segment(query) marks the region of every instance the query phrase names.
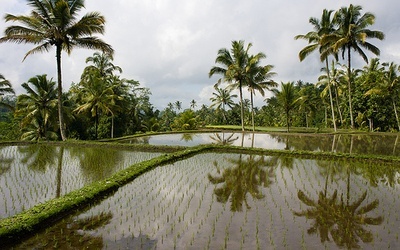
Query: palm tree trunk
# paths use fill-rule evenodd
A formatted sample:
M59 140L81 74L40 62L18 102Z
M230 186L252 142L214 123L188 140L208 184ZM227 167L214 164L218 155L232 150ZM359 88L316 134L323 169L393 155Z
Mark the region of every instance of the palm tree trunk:
M289 119L289 111L286 111L286 116L287 128L287 132L289 132L289 126L290 128Z
M114 138L114 115L115 114L111 113L112 114L112 118L111 131L111 138Z
M56 48L57 71L58 83L58 110L59 122L61 137L62 140L65 141L67 139L65 129L65 127L63 115L62 94L62 83L61 64L61 45L57 45Z
M328 83L328 87L330 99L330 102L332 114L332 118L334 127L334 131L337 132L336 122L335 117L334 107L333 104L333 100L331 88L331 82L329 68L328 62L328 58L325 59L327 71Z
M244 128L244 106L243 102L242 87L242 83L240 80L239 85L239 93L240 97L241 111L241 123L242 131L246 130Z
M254 111L253 98L253 94L252 89L250 92L251 102L252 118L252 127L254 133L255 130L254 115Z
M348 82L349 106L350 116L351 124L351 128L354 129L354 124L353 113L352 106L351 89L351 54L350 47L346 48L348 49Z
M336 92L335 90L335 97L337 105L337 109L339 114L340 119L340 123L343 124L343 118L342 113L340 107L339 98L337 85L335 88Z
M395 115L398 127L398 131L400 131L400 124L398 115L397 108L394 98L392 96L392 101Z

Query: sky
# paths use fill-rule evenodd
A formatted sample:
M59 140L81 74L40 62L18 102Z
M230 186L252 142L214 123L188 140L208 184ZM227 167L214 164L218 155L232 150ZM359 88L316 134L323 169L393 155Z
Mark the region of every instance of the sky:
M244 40L246 44L252 43L250 54L262 52L268 57L261 64L272 64L277 75L271 79L277 82L302 81L315 83L320 74L321 63L317 52L310 55L301 63L298 58L298 52L307 45L307 41L294 39L294 36L311 31L313 27L308 21L310 17L321 17L323 9L336 10L343 6L362 5L363 13L372 12L376 17L376 22L370 29L384 32L385 40L370 39L370 42L381 49L381 62L394 62L400 65L400 17L398 13L400 6L399 0L247 0L116 0L86 0L82 14L93 11L100 12L106 19L106 33L98 36L112 46L115 51L113 63L123 69L122 77L139 81L141 85L150 89L151 93L150 102L158 109L162 110L170 103L181 102L184 109L189 108L191 100L195 100L198 109L203 104L210 106L210 98L214 91L213 86L220 76L208 77L208 72L215 63L218 50L222 48L230 49L232 40ZM24 93L21 84L36 75L46 74L56 80L56 71L55 48L46 53L31 55L23 61L26 52L33 48L32 44L23 44L1 43L0 48L0 74L10 81L18 94ZM63 90L67 92L72 82L78 83L83 70L87 65L84 60L96 51L83 49L74 49L70 55L62 53ZM0 0L0 35L3 36L5 28L12 24L4 21L4 14L24 15L29 14L30 9L25 0ZM360 68L366 65L358 55L354 54L353 66ZM254 100L257 106L265 104L264 99L272 95L269 92L264 98L257 93ZM376 57L367 51L369 58Z

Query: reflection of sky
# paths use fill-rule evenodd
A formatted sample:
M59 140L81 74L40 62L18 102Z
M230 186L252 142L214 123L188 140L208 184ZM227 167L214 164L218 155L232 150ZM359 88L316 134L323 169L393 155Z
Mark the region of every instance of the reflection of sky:
M183 146L194 146L204 144L222 144L222 140L230 140L232 143L228 145L250 147L255 147L269 149L285 149L285 143L279 142L268 134L254 134L254 143L253 140L253 133L193 133L195 134L190 134L186 137L182 134L171 134L148 136L143 137L136 139L125 140L125 142L138 143L142 143L148 139L148 143L151 145L160 145Z
M253 133L249 132L245 133L237 132L236 133L228 132L208 133L187 133L167 134L144 136L121 140L122 143L160 145L183 146L195 146L203 144L222 144L236 146L251 147L267 149L283 149L317 151L328 151L359 154L394 155L400 156L400 140L399 136L395 134L391 135L375 134L360 134L356 135L348 134L329 135L315 134L281 134Z

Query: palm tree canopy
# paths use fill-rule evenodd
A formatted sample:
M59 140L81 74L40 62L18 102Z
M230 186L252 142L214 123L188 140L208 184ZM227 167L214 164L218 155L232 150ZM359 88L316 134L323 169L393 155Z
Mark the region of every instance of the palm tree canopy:
M98 49L112 54L113 50L111 46L107 44L97 37L91 35L96 33L103 34L105 30L104 26L105 22L105 18L97 12L90 12L84 15L81 19L77 20L79 11L84 7L84 0L26 0L33 9L29 15L18 15L6 14L5 19L6 22L18 22L22 25L13 25L6 28L4 37L0 38L0 42L30 43L38 45L26 53L24 59L28 56L40 52L46 52L53 46L59 46L65 51L70 54L74 47L93 49Z
M352 5L351 3L349 7L343 7L336 12L334 19L339 28L335 33L323 37L323 42L331 42L334 51L342 50L342 56L344 59L345 51L353 48L368 64L368 58L363 49L369 50L371 52L376 55L380 55L380 51L378 47L368 42L367 39L374 38L381 40L385 37L383 32L368 29L367 27L375 23L375 15L369 12L361 15L362 7L358 5Z
M7 80L5 78L1 73L0 76L0 97L6 94L15 94L15 92L13 88L12 87L11 83Z

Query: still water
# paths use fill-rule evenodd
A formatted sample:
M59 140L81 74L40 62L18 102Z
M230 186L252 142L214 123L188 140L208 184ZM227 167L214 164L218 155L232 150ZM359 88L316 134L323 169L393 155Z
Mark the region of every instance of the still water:
M391 155L400 156L400 139L398 135L366 134L339 134L335 135L317 134L274 134L260 133L220 132L218 133L195 133L169 134L145 136L126 139L118 141L122 143L161 145L195 146L202 144L210 144L210 143L236 146L253 147L268 149L310 150L311 151L324 151L348 153L384 155Z
M132 165L136 163L144 161L160 155L159 153L139 152L108 148L70 147L66 147L39 145L31 145L29 146L6 146L0 147L0 219L8 217L30 208L39 203L47 201L54 198L59 197L93 182L107 178L116 172Z
M379 166L366 162L348 162L234 154L203 153L169 165L159 167L140 176L129 184L119 189L116 193L85 211L71 216L22 243L16 249L63 247L67 248L112 249L338 249L344 248L381 249L400 249L399 233L400 177L398 166Z

